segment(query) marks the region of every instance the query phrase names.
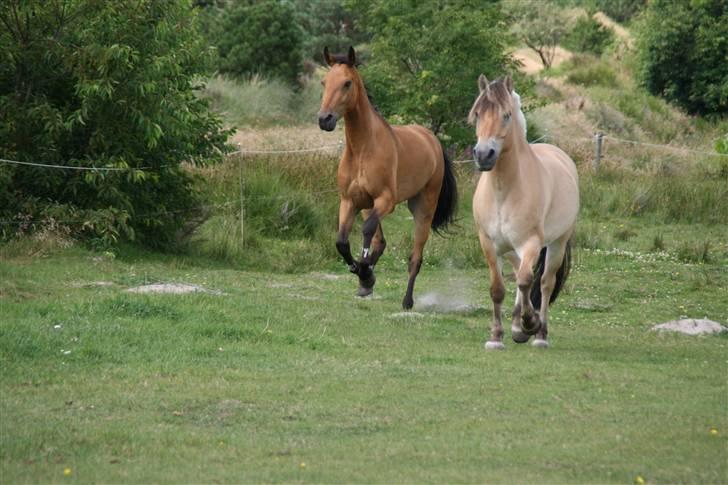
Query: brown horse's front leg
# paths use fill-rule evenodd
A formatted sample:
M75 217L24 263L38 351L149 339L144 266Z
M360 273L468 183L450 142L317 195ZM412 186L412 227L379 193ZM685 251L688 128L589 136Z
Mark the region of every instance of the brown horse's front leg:
M366 296L372 293L376 279L372 268L379 256L372 247L372 241L380 226L381 219L393 209L393 198L388 194L383 194L374 200L373 208L369 213L363 225L362 232L363 235L361 259L359 263L359 277L360 287L358 292L359 296Z
M339 212L339 227L336 244L337 250L343 258L345 262L349 267L350 271L356 274L359 274L359 268L351 253L349 241L349 235L353 227L355 216L355 210L352 201L348 199L341 198Z

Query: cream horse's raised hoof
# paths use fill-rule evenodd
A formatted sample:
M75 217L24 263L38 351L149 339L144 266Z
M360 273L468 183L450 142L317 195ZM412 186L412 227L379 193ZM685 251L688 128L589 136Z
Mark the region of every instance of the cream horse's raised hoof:
M503 332L501 308L505 295L502 267L504 257L510 262L515 272L518 289L512 323L512 338L517 343L525 343L534 335L533 347L548 348L548 310L567 278L570 266L570 240L574 232L579 205L578 177L574 161L559 148L548 144L527 144L525 118L520 108L520 99L510 77L490 82L482 74L478 81L480 92L470 112L469 121L476 125L477 143L474 149L475 165L482 173L473 197L473 212L481 246L490 270L490 293L493 304L493 323L486 349L502 348Z

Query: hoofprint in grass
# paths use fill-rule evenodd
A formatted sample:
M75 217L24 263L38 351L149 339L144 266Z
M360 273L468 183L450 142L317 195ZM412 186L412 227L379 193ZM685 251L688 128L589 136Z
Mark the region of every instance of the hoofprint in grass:
M704 335L719 334L728 331L728 328L714 321L705 318L703 319L683 319L671 321L652 326L652 331L666 331L683 333L687 335Z
M180 283L160 283L158 284L154 284L144 285L127 289L126 291L132 293L152 293L175 294L200 293L219 295L225 295L221 290L212 290L196 285Z

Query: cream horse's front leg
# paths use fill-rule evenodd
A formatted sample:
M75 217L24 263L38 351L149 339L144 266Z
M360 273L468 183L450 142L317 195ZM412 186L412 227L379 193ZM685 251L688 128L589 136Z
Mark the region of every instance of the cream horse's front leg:
M541 238L533 237L516 250L521 261L517 273L517 282L519 294L518 298L520 305L520 325L523 332L528 336L536 334L541 329L541 324L539 315L533 308L530 298L530 293L534 278L533 268L540 254L542 243Z
M490 338L485 344L485 350L501 350L505 349L503 342L503 331L501 306L505 296L505 287L501 271L501 260L498 258L496 249L492 241L481 231L479 231L479 237L481 248L488 264L490 275L490 294L493 304L493 319Z

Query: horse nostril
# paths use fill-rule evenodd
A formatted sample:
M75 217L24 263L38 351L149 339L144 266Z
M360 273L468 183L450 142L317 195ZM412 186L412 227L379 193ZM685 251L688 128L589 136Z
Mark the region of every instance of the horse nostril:
M492 158L495 153L495 151L494 149L490 149L487 156L488 159Z

